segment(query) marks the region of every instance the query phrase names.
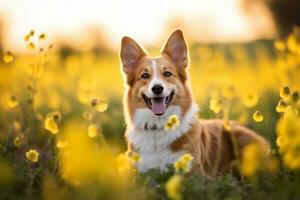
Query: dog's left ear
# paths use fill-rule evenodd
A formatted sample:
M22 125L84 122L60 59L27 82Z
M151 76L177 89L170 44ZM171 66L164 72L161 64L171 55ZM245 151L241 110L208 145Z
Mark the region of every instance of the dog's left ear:
M139 62L142 57L146 56L146 52L143 49L143 48L138 45L139 44L129 37L126 36L122 38L121 47L120 57L123 65L123 70L127 75L134 71L137 66Z
M161 53L163 54L167 54L178 67L182 67L184 68L188 66L188 52L187 45L184 38L183 33L182 31L178 29L179 30L174 31L169 37L169 38L164 47Z

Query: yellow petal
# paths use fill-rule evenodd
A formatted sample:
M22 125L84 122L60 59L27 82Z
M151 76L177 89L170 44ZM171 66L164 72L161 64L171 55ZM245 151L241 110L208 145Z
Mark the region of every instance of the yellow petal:
M55 121L52 117L47 117L44 124L46 130L50 131L52 134L57 134L59 130L58 131L58 126Z
M32 149L26 152L26 158L32 162L34 163L38 162L39 153L34 149Z
M216 99L214 98L210 100L210 104L209 107L213 112L217 114L218 113L222 110L222 100L220 99Z
M19 103L15 97L13 96L9 99L8 103L8 107L11 108L13 108L19 105Z
M14 59L14 57L12 53L8 51L8 52L5 53L3 57L3 61L7 64L12 63Z
M62 149L66 148L68 146L68 142L63 140L59 139L56 144L57 148Z
M166 189L167 195L170 199L175 200L181 200L182 198L181 193L181 189L182 179L183 179L181 175L175 174L168 180L165 187Z
M45 33L41 33L39 37L40 38L38 39L42 41L46 39L46 34Z
M259 97L258 96L256 93L249 93L242 98L242 99L245 106L249 108L256 106L258 102Z
M287 106L286 102L282 100L280 100L277 105L276 107L276 111L279 113L281 113L285 112L285 110Z
M107 110L108 106L108 104L104 102L99 102L96 108L97 108L98 112L105 112Z
M24 41L28 42L30 39L31 36L32 35L28 34L24 36Z
M20 137L17 136L14 140L14 144L18 149L21 145L21 141Z
M258 122L262 122L264 118L264 116L258 111L256 111L253 115L253 117L254 121Z
M289 99L290 98L290 94L291 94L290 90L288 86L284 86L286 87L281 88L280 93L280 97L282 97L284 99Z
M90 124L88 127L88 136L91 138L93 138L97 136L98 132L98 126L94 124Z
M31 50L35 49L35 44L32 42L31 42L27 44L27 48Z

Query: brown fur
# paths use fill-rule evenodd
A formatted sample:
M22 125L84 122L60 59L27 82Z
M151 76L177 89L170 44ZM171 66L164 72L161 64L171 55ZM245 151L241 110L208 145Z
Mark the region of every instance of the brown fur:
M194 158L192 172L200 172L207 175L215 175L219 173L229 172L233 168L233 161L241 160L241 153L244 147L252 143L258 143L266 147L268 145L266 141L259 135L234 121L230 122L231 131L226 130L224 127L224 120L200 120L193 125L190 131L180 138L179 138L170 145L170 148L174 151L178 151L184 149L188 151ZM236 141L237 155L235 155L234 150L234 145Z

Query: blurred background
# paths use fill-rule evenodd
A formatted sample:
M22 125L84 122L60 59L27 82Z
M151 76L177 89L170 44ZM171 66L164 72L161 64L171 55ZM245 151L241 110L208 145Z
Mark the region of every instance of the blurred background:
M24 50L21 40L28 30L35 29L46 32L57 42L68 42L78 48L82 46L86 48L91 48L96 45L104 45L116 50L119 46L120 38L125 35L130 35L145 45L152 46L159 46L169 32L175 28L183 28L190 41L209 43L242 42L247 42L262 39L271 39L280 36L285 36L291 31L293 26L299 25L299 2L295 0L229 0L223 3L217 0L203 1L191 0L187 3L177 0L167 0L163 1L155 0L150 2L134 0L126 1L116 0L108 1L100 1L92 0L88 1L80 0L71 1L47 0L43 1L31 0L14 0L8 1L4 0L0 2L1 20L1 35L3 48L19 50Z
M1 72L0 86L2 95L3 109L7 109L7 99L18 99L22 102L30 101L34 109L42 116L51 110L58 110L70 117L78 117L87 107L92 98L99 98L109 104L108 114L104 114L99 122L109 136L115 135L117 141L122 141L122 135L124 130L121 101L123 93L123 82L119 68L120 63L118 58L121 38L127 34L149 50L150 54L154 56L158 54L161 46L174 29L181 28L184 32L190 48L191 60L191 74L193 89L196 99L202 108L202 117L214 117L213 113L209 109L210 98L222 96L222 90L234 90L236 97L242 97L252 94L258 97L270 92L275 92L280 87L287 84L297 86L290 74L283 76L281 67L287 61L277 60L287 50L291 50L297 53L297 35L300 31L295 27L300 24L299 1L295 0L271 0L267 1L255 0L229 0L222 4L217 0L204 1L192 0L186 3L179 0L153 1L145 1L133 0L128 1L114 0L108 2L104 1L86 1L82 0L68 1L51 0L47 1L29 0L0 1L0 54L11 56L11 61L2 60L0 68ZM238 118L241 113L246 113L241 108L233 107L239 111L231 111L232 118ZM273 112L270 117L271 123L275 123L276 117ZM295 64L294 58L290 58L287 64ZM3 130L9 127L8 123L3 123ZM293 32L288 42L283 41ZM270 101L275 101L276 97L269 96ZM117 125L111 123L111 119L116 119ZM4 116L0 119L5 121ZM29 94L24 91L29 90Z
M271 91L275 91L279 87L293 81L289 78L278 76L275 67L278 63L276 50L283 51L289 47L283 41L294 30L299 34L295 27L300 24L299 1L295 0L272 0L268 1L254 0L229 0L222 4L217 0L204 1L192 0L186 3L179 0L153 1L145 1L133 0L128 1L114 0L108 2L104 1L85 1L81 0L65 1L51 0L47 1L27 0L0 1L0 52L4 55L9 52L13 59L10 63L1 62L1 94L3 103L12 97L20 100L27 98L34 102L33 107L44 115L46 111L59 110L71 117L78 117L86 108L92 98L96 97L110 104L107 115L103 115L101 121L107 129L108 135L115 135L120 141L124 130L121 101L123 93L123 84L121 74L119 69L120 63L118 58L121 38L127 34L148 49L151 55L158 55L161 46L174 29L181 28L184 32L190 48L192 85L196 99L203 108L203 117L213 117L208 108L210 99L220 93L227 88L233 88L240 97L254 93L257 97ZM31 97L24 91L35 87ZM111 123L111 119L118 119L118 125ZM277 50L274 46L274 39L278 39ZM238 117L235 110L232 114ZM272 116L273 124L276 119Z
M151 1L131 0L112 0L108 1L92 0L0 0L0 165L0 170L8 173L0 173L0 187L2 178L11 184L2 194L5 198L13 194L26 194L29 199L42 191L46 194L53 194L52 184L68 187L61 179L77 183L73 178L78 170L69 174L69 168L64 168L66 161L57 159L65 146L69 135L79 132L87 137L74 140L83 141L88 138L92 141L85 141L86 146L75 145L74 151L80 156L87 155L94 150L87 147L92 143L97 148L105 143L114 148L117 153L127 150L124 135L125 127L122 102L124 86L120 69L119 51L121 38L126 35L131 37L147 49L152 56L159 55L160 49L172 31L179 28L183 30L190 49L190 70L192 88L196 101L200 106L199 118L219 118L236 120L251 127L269 140L272 147L276 149L277 122L283 114L283 108L288 107L295 113L299 109L300 71L300 0L188 0L155 0ZM94 176L94 172L98 173L98 163L108 159L100 156L98 160L84 168L78 163L80 170ZM39 162L33 165L24 156L27 151L34 148L40 153ZM88 157L74 157L73 161L81 160L84 164L89 163ZM90 190L84 188L85 194L89 196ZM299 152L292 158L300 158ZM284 88L283 93L279 94L280 88Z

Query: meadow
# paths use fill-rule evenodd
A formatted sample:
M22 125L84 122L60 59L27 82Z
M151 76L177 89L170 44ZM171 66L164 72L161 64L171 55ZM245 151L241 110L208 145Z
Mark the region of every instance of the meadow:
M142 161L139 156L126 151L126 143L124 137L125 126L122 102L124 86L120 69L119 52L106 49L71 50L57 46L54 41L49 41L46 33L31 30L24 38L24 45L28 47L26 53L16 54L13 49L2 53L0 65L0 199L159 199L300 199L300 118L299 114L300 70L300 29L296 28L286 39L245 43L214 44L208 45L194 43L190 44L190 75L193 94L200 107L199 118L224 118L224 126L230 130L227 120L236 120L258 132L270 142L271 149L267 158L262 155L258 146L251 145L240 153L246 155L244 160L237 160L234 164L238 170L239 175L231 173L209 177L201 175L186 176L188 163L192 160L188 155L169 167L169 171L164 173L154 170L141 174L134 167L134 163ZM150 49L150 55L159 55L159 47Z

